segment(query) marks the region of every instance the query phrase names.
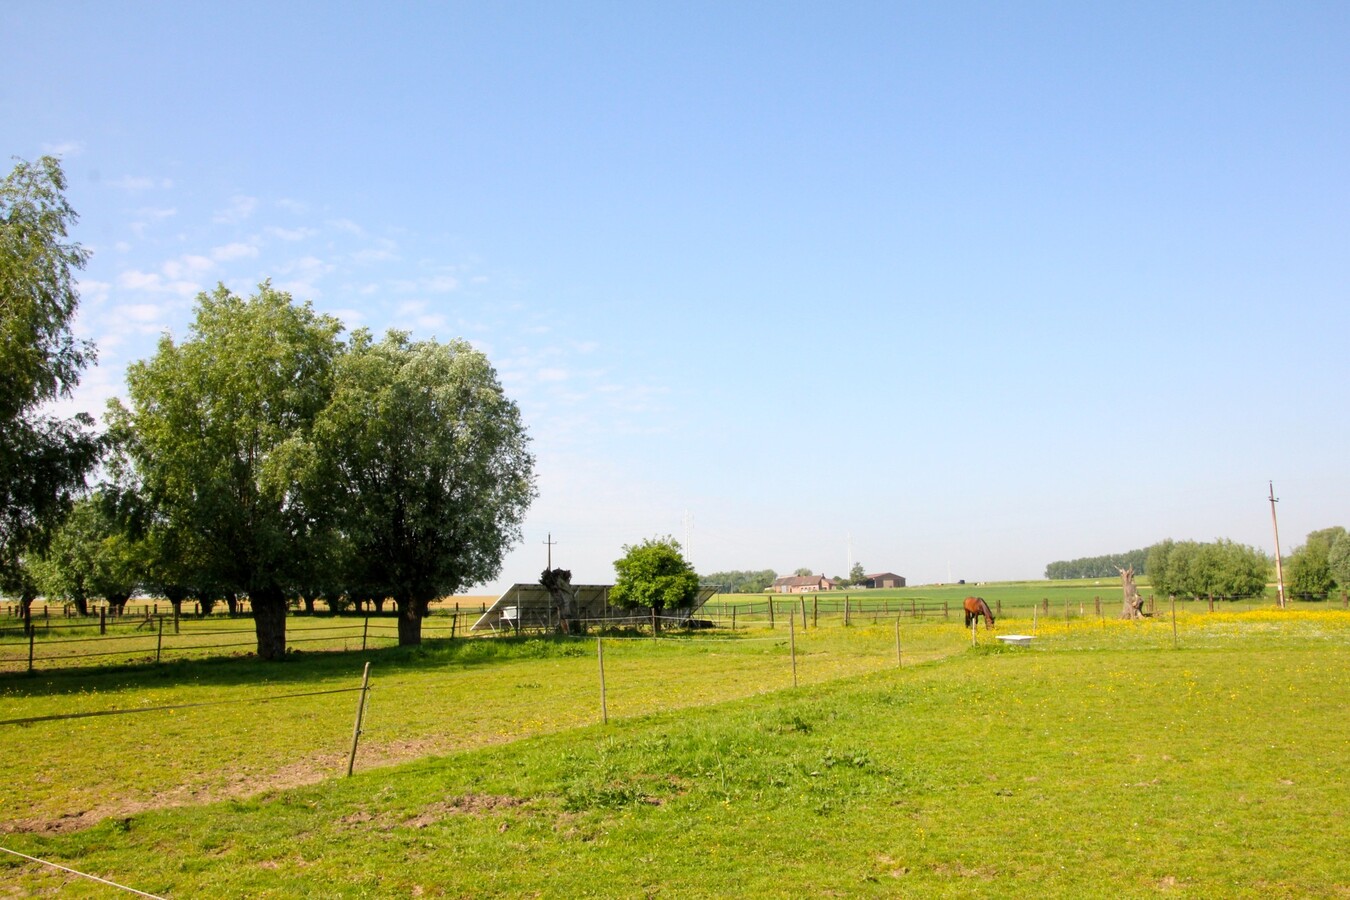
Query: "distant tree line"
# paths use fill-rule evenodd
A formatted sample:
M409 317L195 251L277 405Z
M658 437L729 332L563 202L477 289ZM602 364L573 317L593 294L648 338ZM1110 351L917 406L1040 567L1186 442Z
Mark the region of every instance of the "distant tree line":
M720 586L725 593L761 593L770 587L777 577L776 571L770 569L753 571L749 570L738 570L718 572L702 577L702 584Z
M1045 578L1053 580L1112 577L1118 576L1120 569L1133 567L1136 575L1148 574L1147 570L1149 547L1121 553L1054 562L1047 565L1045 572Z
M1119 570L1132 567L1137 575L1147 575L1156 593L1180 597L1231 599L1261 595L1273 576L1273 560L1261 550L1222 539L1209 543L1168 539L1138 551L1050 563L1045 570L1047 579L1094 578L1119 575ZM1310 532L1305 542L1283 559L1287 594L1305 600L1325 599L1334 588L1350 589L1350 533L1341 525Z
M1147 571L1155 592L1166 596L1224 599L1235 599L1262 595L1269 580L1272 562L1266 554L1254 548L1223 539L1210 543L1187 541L1178 542L1168 539L1148 548Z

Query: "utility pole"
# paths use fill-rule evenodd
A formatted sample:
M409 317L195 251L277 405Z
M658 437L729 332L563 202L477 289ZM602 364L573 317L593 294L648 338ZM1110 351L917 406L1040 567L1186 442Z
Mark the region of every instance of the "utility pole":
M557 543L552 541L550 532L546 541L544 542L548 548L547 565L546 570L551 571L552 570L551 559L551 547Z
M1270 484L1269 502L1271 506L1275 545L1275 557L1277 576L1277 597L1278 607L1282 609L1286 608L1286 601L1282 570L1282 564L1278 533L1278 525L1275 505L1278 501L1273 492L1273 480Z

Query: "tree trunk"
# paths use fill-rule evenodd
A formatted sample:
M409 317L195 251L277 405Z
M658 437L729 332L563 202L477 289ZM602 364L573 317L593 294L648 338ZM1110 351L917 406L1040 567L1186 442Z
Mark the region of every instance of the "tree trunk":
M255 627L258 657L264 660L275 661L284 660L286 648L286 618L288 606L284 593L276 588L267 588L251 593L250 598Z
M398 612L398 633L400 646L413 646L422 644L421 636L422 622L429 608L429 600L420 600L408 598L395 598L396 605Z
M75 608L76 614L80 617L86 617L89 615L87 595L82 594L78 594L72 597L72 602Z
M315 606L317 599L317 595L312 593L307 593L302 595L302 600L305 612L311 616L315 614Z
M1123 592L1122 609L1119 619L1129 620L1143 618L1142 608L1143 600L1138 593L1134 580L1134 571L1132 566L1124 569L1117 567L1121 575Z
M231 618L236 615L238 611L238 595L232 591L226 593L224 598Z
M376 615L382 614L384 605L386 598L382 597L373 597L372 601Z

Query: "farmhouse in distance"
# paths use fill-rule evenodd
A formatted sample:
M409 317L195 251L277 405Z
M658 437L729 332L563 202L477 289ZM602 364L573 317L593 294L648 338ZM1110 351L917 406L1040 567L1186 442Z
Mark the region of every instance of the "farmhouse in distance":
M772 591L780 594L801 593L814 593L834 590L837 583L823 575L795 575L776 578L772 585ZM863 580L854 584L854 588L893 588L906 586L906 579L902 576L889 572L867 574Z

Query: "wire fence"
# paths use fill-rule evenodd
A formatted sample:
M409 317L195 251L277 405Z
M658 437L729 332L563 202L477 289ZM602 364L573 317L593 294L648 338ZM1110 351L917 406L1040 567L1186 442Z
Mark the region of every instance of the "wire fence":
M252 618L242 615L177 615L170 605L147 603L124 607L118 616L105 607L95 615L80 617L61 609L30 610L29 617L0 622L0 672L27 672L93 665L153 665L178 659L247 654L257 648ZM733 632L750 628L782 629L875 623L901 617L919 620L949 619L954 612L948 602L911 599L863 599L847 596L800 596L708 603L691 615L626 614L612 610L602 617L586 618L568 623L582 634L659 633L664 629L723 629ZM359 651L396 645L400 639L397 614L380 615L291 615L287 621L287 648L298 652ZM454 605L422 619L421 638L429 642L470 636L470 629L489 609L488 603ZM559 625L552 615L546 619L495 623L493 628L476 633L475 638L490 638L510 634L553 632Z
M256 636L251 618L178 619L162 614L139 617L33 620L0 628L0 672L34 671L91 665L136 665L167 662L174 659L243 655L257 648ZM289 617L286 646L293 651L361 651L398 644L399 629L397 616L332 617ZM455 638L462 622L459 614L424 617L421 634L426 640Z

